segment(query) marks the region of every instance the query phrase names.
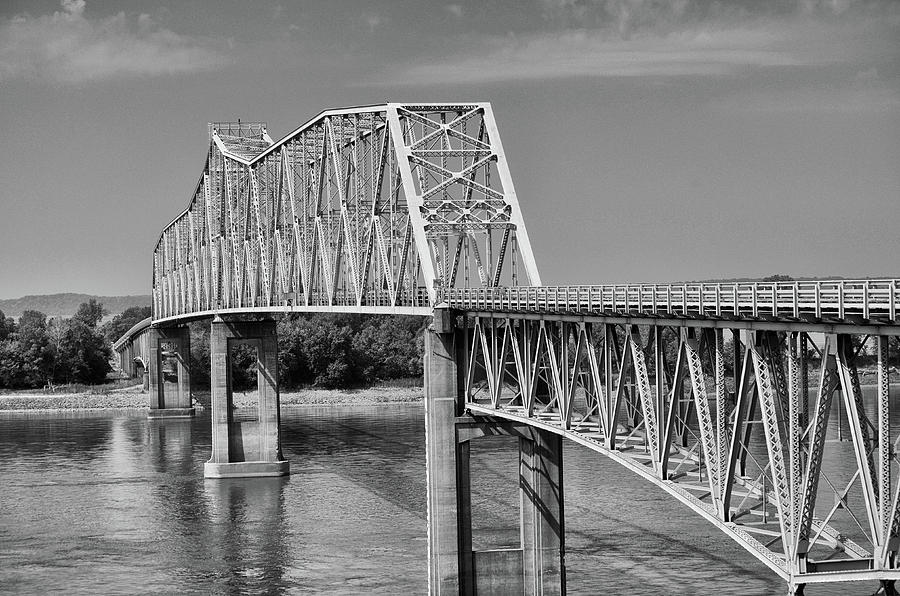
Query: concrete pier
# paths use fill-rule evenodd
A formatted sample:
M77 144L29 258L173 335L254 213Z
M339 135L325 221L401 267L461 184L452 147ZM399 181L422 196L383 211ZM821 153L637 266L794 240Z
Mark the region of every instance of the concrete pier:
M212 323L210 341L212 401L212 454L204 469L204 477L211 478L250 477L261 476L282 476L289 474L289 464L282 455L280 440L280 413L277 362L277 339L275 322L270 319L255 322L231 321L215 316ZM236 418L233 407L231 369L232 349L241 344L255 347L257 358L258 407L249 417Z
M149 419L178 417L189 417L195 415L191 400L190 367L190 336L188 326L149 329L150 339L149 372L148 376L150 404Z
M564 525L561 437L554 433L498 419L466 416L462 409L464 335L453 328L453 321L446 309L436 309L432 328L426 333L425 350L426 462L427 474L429 593L435 595L492 593L538 595L565 594ZM508 435L518 437L520 512L520 548L475 551L472 547L472 532L470 442L489 435Z

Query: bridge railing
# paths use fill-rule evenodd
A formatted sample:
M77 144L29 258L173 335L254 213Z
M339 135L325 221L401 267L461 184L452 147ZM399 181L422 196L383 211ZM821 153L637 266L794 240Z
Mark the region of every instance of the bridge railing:
M255 299L229 300L214 304L203 303L198 295L192 300L182 300L174 299L168 302L159 301L157 305L158 319L205 312L215 312L223 310L265 309L270 310L297 311L312 310L316 308L333 306L342 307L379 307L387 309L402 307L426 308L431 306L427 288L420 287L396 292L385 290L368 290L360 301L352 290L338 289L330 296L325 292L317 290L310 292L308 296L304 293L291 293L282 295L280 299L274 300L259 295ZM177 296L173 291L169 296Z
M448 289L442 297L451 307L465 310L594 313L726 317L839 318L854 316L895 320L900 300L900 279L871 279L863 280L657 284L636 284L471 288Z

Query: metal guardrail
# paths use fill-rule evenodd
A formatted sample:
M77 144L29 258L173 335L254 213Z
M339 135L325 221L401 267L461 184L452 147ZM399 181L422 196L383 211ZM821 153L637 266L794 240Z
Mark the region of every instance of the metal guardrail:
M239 300L235 297L229 297L217 304L210 304L199 296L182 297L182 293L172 291L165 293L169 298L168 302L162 300L160 290L154 289L153 298L156 309L156 319L190 315L199 312L227 309L281 309L302 311L306 307L325 307L329 306L348 307L373 307L394 308L411 307L416 308L431 307L431 302L426 288L421 287L410 290L402 290L395 295L387 290L368 290L359 301L353 291L342 289L336 290L330 298L325 292L311 291L308 302L304 293L298 293L284 296L279 300L266 301L264 297L258 296L253 300L246 298Z
M601 313L686 316L755 317L767 316L793 318L809 317L842 319L848 316L860 316L864 319L877 318L895 320L900 304L900 279L871 279L865 280L657 284L642 284L477 288L457 288L446 290L441 297L452 308L463 310L574 313Z

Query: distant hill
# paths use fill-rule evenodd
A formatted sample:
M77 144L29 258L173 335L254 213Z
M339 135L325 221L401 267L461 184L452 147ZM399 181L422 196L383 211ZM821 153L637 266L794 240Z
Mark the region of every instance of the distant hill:
M30 295L15 299L0 299L0 310L8 317L18 319L25 310L35 310L45 313L49 318L56 317L68 318L74 315L80 305L93 297L102 304L107 313L104 320L121 313L128 308L134 306L150 306L152 298L148 295L118 296L94 296L85 294L69 293L46 295Z

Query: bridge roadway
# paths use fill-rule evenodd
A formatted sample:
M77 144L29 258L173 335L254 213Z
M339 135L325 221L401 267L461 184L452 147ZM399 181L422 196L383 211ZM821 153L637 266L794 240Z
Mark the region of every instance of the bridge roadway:
M786 581L789 594L801 594L806 584L878 579L881 593L894 594L900 544L900 436L892 412L891 381L900 352L897 279L543 287L489 103L393 104L326 110L276 143L261 123L212 123L205 167L186 209L164 229L154 251L152 318L134 327L114 345L126 369L137 361L149 368L150 417L191 416L189 321L210 320L213 447L204 475L213 478L288 474L280 446L276 333L273 315L294 312L390 313L434 317L425 339L425 366L429 587L430 594L516 593L557 594L565 593L562 439L572 440L610 458L664 490L741 545ZM491 551L472 550L470 442L494 433L519 437L520 548ZM235 415L230 388L231 351L242 343L257 352L259 403L255 413ZM875 386L864 394L861 375L872 374Z

